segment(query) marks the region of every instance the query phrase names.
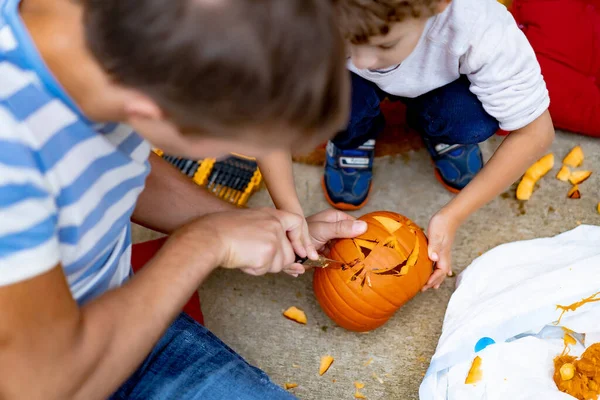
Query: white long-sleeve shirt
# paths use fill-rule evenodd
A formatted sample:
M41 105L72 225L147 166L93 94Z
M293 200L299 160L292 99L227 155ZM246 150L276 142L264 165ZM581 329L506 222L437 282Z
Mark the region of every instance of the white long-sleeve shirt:
M358 69L349 60L348 67L351 71L376 84L384 91L392 95L414 98L455 81L461 75L466 75L471 83L470 89L478 98L487 112L499 121L501 130L512 131L524 127L541 115L549 106L550 99L536 56L526 37L520 29L506 7L495 0L453 0L444 12L429 19L416 48L400 65L381 71Z

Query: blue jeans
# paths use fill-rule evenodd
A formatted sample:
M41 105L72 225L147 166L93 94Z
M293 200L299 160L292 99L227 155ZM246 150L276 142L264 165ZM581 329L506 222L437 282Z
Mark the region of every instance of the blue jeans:
M392 101L401 101L407 105L407 124L433 143L456 144L476 144L484 141L496 133L500 127L498 121L487 113L478 99L469 89L470 83L467 77L463 76L447 85L424 94L416 98L409 98L394 96L384 92L375 84L351 72L352 78L352 97L350 121L345 131L338 133L332 141L339 149L352 149L357 148L368 140L375 139L384 128L385 121L379 107L380 101L387 97Z
M282 400L296 399L292 395L273 383L265 373L249 364L208 330L183 312L172 324L137 371L130 377L118 391L111 396L109 400L166 400L170 399L185 400L261 400L265 399Z

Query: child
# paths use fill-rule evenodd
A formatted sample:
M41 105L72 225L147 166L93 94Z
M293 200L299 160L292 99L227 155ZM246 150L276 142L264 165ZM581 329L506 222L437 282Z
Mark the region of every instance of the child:
M355 211L366 204L371 186L374 151L377 135L382 131L385 122L378 106L384 97L407 104L407 122L420 133L435 165L435 173L444 186L458 195L431 219L428 230L430 259L437 263L437 270L423 289L439 288L445 276L451 274L450 252L456 229L473 213L507 188L538 158L548 149L554 139L554 128L548 111L549 97L536 57L528 42L505 7L493 0L386 0L372 1L336 0L340 28L349 45L349 67L352 78L352 112L347 128L328 143L323 186L327 200L336 208ZM289 189L292 178L282 156L273 157L264 167L274 172L265 176L269 190L283 209L298 213L298 201ZM492 136L499 128L511 132L484 168L478 143ZM270 165L275 159L281 164L276 167Z

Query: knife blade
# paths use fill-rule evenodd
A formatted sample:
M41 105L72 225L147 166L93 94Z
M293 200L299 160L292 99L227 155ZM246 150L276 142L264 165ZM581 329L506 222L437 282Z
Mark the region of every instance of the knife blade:
M331 259L319 254L319 258L316 260L312 260L307 257L302 258L298 256L295 262L303 265L307 267L311 267L326 268L330 266L335 266L342 267L345 265L343 262Z

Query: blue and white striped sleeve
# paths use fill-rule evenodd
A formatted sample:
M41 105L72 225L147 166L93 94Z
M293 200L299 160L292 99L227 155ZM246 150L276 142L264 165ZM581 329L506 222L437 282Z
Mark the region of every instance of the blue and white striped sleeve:
M0 105L0 286L16 283L47 272L59 263L59 248L57 232L57 211L53 195L41 169L34 148L30 146L24 138L27 134L7 110Z

